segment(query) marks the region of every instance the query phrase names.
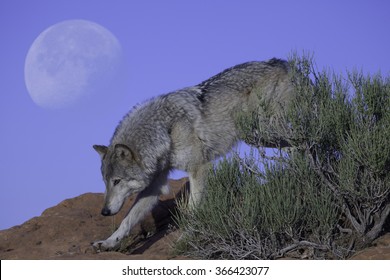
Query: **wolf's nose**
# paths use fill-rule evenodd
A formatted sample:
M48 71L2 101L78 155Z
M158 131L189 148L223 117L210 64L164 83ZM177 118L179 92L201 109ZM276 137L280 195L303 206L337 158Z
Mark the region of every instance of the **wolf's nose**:
M109 209L105 207L104 207L101 212L101 215L106 216L110 216L111 214L111 213L110 209Z

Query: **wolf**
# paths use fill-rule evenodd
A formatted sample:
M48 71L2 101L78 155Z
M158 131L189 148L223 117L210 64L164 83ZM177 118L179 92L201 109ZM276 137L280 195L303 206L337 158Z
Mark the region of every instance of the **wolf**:
M189 207L194 208L200 202L204 189L206 176L212 161L226 154L240 139L240 131L236 121L237 115L254 112L260 103L267 104L268 108L264 121L271 121L281 113L293 94L293 88L290 77L290 68L287 61L274 58L267 61L243 63L227 69L199 84L153 98L134 108L126 115L116 128L111 140L109 146L99 145L92 146L101 157L101 171L106 188L104 205L100 213L105 216L115 215L121 208L126 198L138 192L135 202L117 230L105 240L97 241L92 244L97 250L115 250L119 245L121 240L128 235L130 231L157 203L159 195L164 192L169 172L174 168L188 172L190 182ZM281 146L275 141L264 141L264 146L269 147Z

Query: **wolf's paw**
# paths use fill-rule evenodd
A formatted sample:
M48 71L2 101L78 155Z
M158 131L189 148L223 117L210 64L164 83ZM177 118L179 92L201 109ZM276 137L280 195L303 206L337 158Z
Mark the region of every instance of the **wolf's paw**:
M118 241L110 239L106 239L108 240L104 240L93 242L92 245L93 249L94 247L95 252L112 251L116 250L119 248L119 244L120 244Z

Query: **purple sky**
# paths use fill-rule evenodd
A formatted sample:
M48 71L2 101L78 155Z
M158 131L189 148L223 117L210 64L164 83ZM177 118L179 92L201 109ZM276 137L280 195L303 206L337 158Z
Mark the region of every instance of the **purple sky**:
M383 75L390 74L390 3L384 0L358 1L260 1L224 1L220 0L168 1L81 1L77 0L41 1L0 0L0 132L0 143L2 150L0 158L0 229L4 229L21 223L63 200L88 192L104 192L100 171L100 159L91 146L95 144L107 144L117 124L124 114L136 104L150 97L195 84L226 68L245 61L264 60L274 57L286 58L293 50L313 52L319 68L328 67L339 73L349 69L362 69L366 73L375 73L380 69ZM120 83L111 85L106 94L106 101L66 110L47 110L37 106L29 96L24 81L24 64L27 52L35 39L43 30L56 23L72 19L82 19L96 22L111 31L122 45L124 69L120 76Z

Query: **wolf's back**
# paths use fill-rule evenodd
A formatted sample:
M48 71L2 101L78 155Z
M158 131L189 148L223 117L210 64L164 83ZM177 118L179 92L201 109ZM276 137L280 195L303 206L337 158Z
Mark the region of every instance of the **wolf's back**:
M197 85L197 88L201 91L200 98L202 105L202 120L198 125L197 130L206 147L209 147L209 151L211 158L224 154L230 150L239 137L239 130L235 118L237 114L246 113L250 113L255 110L261 117L267 115L267 122L281 114L291 99L293 94L293 88L289 73L289 63L286 61L275 58L264 62L249 62L234 66L224 71ZM260 104L266 105L267 114L261 111Z
M227 69L201 83L197 86L201 92L201 99L204 103L205 109L209 106L214 109L213 102L217 100L222 103L224 98L230 103L240 103L235 105L258 105L259 101L258 98L279 102L292 90L289 75L289 65L287 61L274 58L268 61L260 62L256 61L240 64Z

